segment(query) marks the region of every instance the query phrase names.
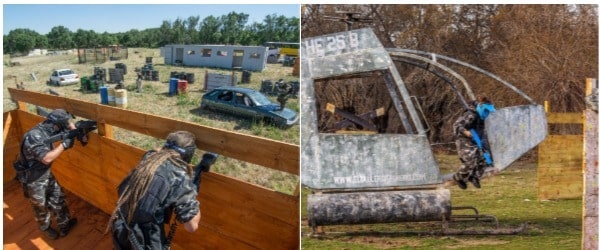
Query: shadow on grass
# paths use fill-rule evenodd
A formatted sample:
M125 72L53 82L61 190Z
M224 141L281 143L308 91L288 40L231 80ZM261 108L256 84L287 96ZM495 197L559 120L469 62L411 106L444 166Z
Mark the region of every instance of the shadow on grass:
M190 110L190 114L197 115L209 119L218 121L223 122L235 123L237 125L233 128L236 130L244 129L248 130L252 128L253 124L257 123L261 123L263 121L257 121L249 119L246 119L242 117L224 113L220 113L215 111L200 109L202 108L198 107Z

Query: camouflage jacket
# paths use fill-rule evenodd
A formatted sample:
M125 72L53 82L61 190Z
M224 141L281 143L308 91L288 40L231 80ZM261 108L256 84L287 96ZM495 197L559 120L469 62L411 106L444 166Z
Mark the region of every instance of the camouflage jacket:
M174 211L176 218L181 224L189 221L199 213L199 203L197 200L197 190L193 183L192 178L187 174L185 169L176 165L177 164L167 159L157 169L153 177L147 192L139 201L133 218L130 224L134 234L141 245L157 247L162 245L165 238L165 233L163 223L168 223L167 219ZM118 192L120 197L129 182L131 176L136 170L135 168L123 181L119 186ZM123 206L121 209L123 215L127 216L128 208ZM143 160L156 152L150 151L145 154Z
M463 138L467 137L462 133L464 130L468 130L475 129L481 136L484 126L484 120L480 119L477 113L473 109L468 109L454 122L453 127L454 135L456 139Z

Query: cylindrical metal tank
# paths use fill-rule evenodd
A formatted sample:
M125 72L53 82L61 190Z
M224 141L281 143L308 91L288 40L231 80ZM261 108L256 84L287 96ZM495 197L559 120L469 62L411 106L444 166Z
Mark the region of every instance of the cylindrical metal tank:
M437 189L433 190L417 190L395 191L367 192L312 194L308 196L307 205L309 226L364 224L408 222L440 221L444 218L449 219L451 212L450 191L447 189Z

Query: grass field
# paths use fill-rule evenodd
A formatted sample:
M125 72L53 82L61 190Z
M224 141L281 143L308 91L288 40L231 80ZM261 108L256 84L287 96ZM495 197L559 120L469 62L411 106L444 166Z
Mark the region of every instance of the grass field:
M325 234L321 237L314 237L309 235L311 231L307 224L306 205L302 206L301 214L302 220L302 249L581 249L582 199L537 201L537 164L535 159L522 159L498 175L482 180L482 189L476 189L471 186L466 190L462 190L455 186L450 187L452 206L474 206L483 214L493 215L497 217L501 228L515 228L527 221L528 227L525 233L514 235L471 235L447 236L433 235L429 232L441 230L441 222L380 224L372 225L329 226L323 227ZM449 154L436 154L443 173L452 172L458 165L457 156ZM492 229L484 223L466 223L464 224L450 224L450 229L468 228L479 229ZM311 190L304 188L302 194L302 203L305 204L307 195Z
M116 61L108 61L101 63L92 63L78 64L77 56L71 55L38 56L11 58L4 56L3 79L3 112L14 109L16 105L10 98L7 87L13 87L22 82L26 90L48 93L49 88L66 97L73 98L95 103L100 103L100 93L83 93L80 89L80 84L60 87L46 85L46 83L53 69L70 68L81 76L93 76L93 67L115 68L115 63L124 63L127 67L124 83L128 91L127 95L128 109L195 123L231 131L258 136L293 144L299 144L299 124L287 129L282 129L256 121L249 120L199 109L201 98L203 94L204 77L207 72L214 73L232 74L231 70L193 67L180 67L164 64L164 58L160 56L159 49L129 48L129 55L127 59ZM298 180L297 176L236 160L222 156L211 170L286 193L292 193ZM239 84L238 86L259 89L263 79L269 79L275 81L281 78L287 81L297 81L298 77L292 76L292 67L284 67L280 64L268 64L266 69L261 72L252 72L250 83ZM165 141L118 128L114 128L114 135L115 139L143 149L150 149L160 146ZM168 96L168 83L171 71L194 73L196 83L188 85L188 95ZM153 57L154 68L159 71L160 81L143 81L143 93L135 93L135 86L136 75L133 69L142 67L145 63L146 57ZM299 113L299 106L297 98L291 98L285 106ZM242 77L241 72L236 72L239 82ZM19 65L10 66L9 61ZM271 100L275 102L275 96L270 96ZM33 112L35 107L28 107ZM37 80L33 78L32 73L36 76Z

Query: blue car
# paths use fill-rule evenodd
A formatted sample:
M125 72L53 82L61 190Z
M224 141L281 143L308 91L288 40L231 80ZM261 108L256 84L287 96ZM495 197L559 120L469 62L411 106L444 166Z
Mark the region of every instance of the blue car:
M249 88L233 87L224 86L215 89L203 95L200 108L237 115L257 120L262 120L268 123L283 127L289 127L297 123L299 118L296 112L287 108L280 109L280 105L272 102L260 92Z

